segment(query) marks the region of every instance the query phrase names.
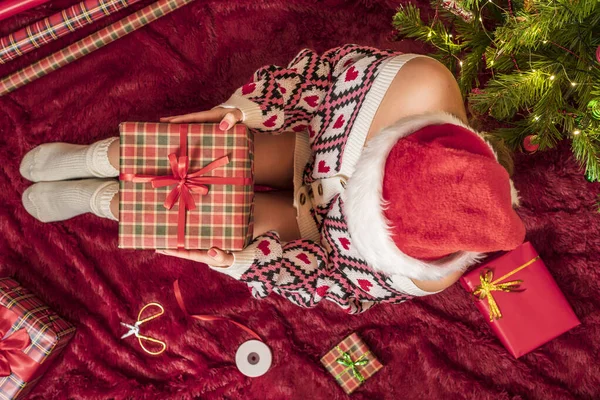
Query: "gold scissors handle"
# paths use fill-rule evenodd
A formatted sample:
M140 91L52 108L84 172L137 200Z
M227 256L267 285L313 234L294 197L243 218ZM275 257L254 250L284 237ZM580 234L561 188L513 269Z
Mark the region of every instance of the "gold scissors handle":
M148 336L142 335L139 332L139 327L145 323L161 316L165 312L164 308L160 303L152 302L145 305L138 314L137 320L135 325L121 324L130 328L130 332L122 337L126 337L132 334L137 338L141 348L147 353L151 355L157 355L161 354L166 350L167 346L165 342ZM160 310L156 313L152 314L147 317L142 319L143 314L149 307L156 307ZM144 342L154 343L160 346L160 350L153 351L148 349L144 344Z
M138 341L142 349L146 352L151 355L159 355L163 353L165 351L167 347L166 343L160 340L145 336L141 335L137 335ZM157 344L161 346L161 349L156 351L152 351L148 349L144 346L143 341L145 341Z

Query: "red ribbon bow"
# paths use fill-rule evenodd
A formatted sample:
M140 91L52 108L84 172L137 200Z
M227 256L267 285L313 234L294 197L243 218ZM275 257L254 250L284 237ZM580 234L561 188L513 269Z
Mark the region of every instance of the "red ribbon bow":
M189 173L189 160L187 156L183 156L177 157L174 152L168 156L173 175L169 176L153 177L151 181L153 189L167 186L176 185L165 199L164 205L169 211L180 198L179 206L189 210L194 210L196 207L194 199L191 193L197 193L201 195L206 195L209 191L207 184L226 184L232 182L237 183L236 178L227 178L207 176L206 178L202 176L213 170L229 163L228 155L221 157L196 172Z
M229 163L229 157L225 156L218 158L199 170L189 173L189 159L187 155L187 139L188 125L180 125L180 157L173 153L169 154L168 157L172 172L172 176L160 176L133 174L121 174L120 179L124 181L141 182L150 182L154 188L176 185L167 196L163 204L169 211L179 199L177 245L179 249L184 248L185 240L185 220L186 210L194 210L196 206L192 193L206 195L209 191L208 184L252 185L252 178L232 178L204 175L216 169Z
M26 328L22 328L11 333L7 337L6 335L19 317L12 311L6 307L0 306L0 337L2 337L0 344L0 377L6 377L13 373L23 380L27 382L39 364L22 351L32 343Z

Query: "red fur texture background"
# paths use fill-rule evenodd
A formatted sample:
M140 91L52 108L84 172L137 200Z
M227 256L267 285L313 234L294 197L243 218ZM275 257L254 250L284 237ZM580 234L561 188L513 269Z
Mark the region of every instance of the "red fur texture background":
M395 306L379 306L360 316L349 316L329 303L312 310L301 309L274 295L262 302L251 298L245 286L202 265L154 254L149 251L118 251L116 223L86 215L63 223L41 224L28 215L21 205L20 196L29 183L20 177L18 167L23 155L36 145L54 140L85 144L116 134L119 122L129 120L154 121L163 116L210 108L224 99L264 63L285 63L305 46L321 51L349 42L415 52L421 48L410 41L390 42L391 20L399 1L288 0L197 0L186 7L0 100L0 275L12 275L79 328L75 339L33 390L33 399L342 399L347 397L319 362L320 357L347 334L357 330L386 367L354 394L352 399L596 399L600 397L598 362L600 346L600 215L594 211L599 185L588 183L570 155L567 143L556 150L518 156L515 183L523 198L520 214L527 225L528 234L583 324L518 361L512 358L496 339L466 293L457 284L441 294ZM265 376L254 379L243 377L234 366L235 349L249 337L233 325L222 322L199 322L185 318L176 306L171 283L179 277L183 294L191 312L231 316L261 333L274 353L273 367ZM118 339L124 333L119 321L133 322L142 305L155 300L166 306L166 315L144 327L146 334L167 340L170 349L162 356L152 357L142 352L134 338ZM20 68L150 3L146 0L126 11L69 36L0 68L0 77ZM79 0L56 0L0 23L1 36L71 5Z

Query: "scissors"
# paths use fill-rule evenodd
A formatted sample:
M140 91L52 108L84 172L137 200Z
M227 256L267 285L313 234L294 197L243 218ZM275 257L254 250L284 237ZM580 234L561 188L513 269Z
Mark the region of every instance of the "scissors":
M142 349L149 354L154 355L158 355L162 353L166 350L167 346L165 342L157 339L146 336L140 334L140 326L143 324L164 314L164 310L163 306L156 302L152 302L145 305L138 314L137 320L133 325L121 322L121 325L129 329L120 339L124 339L133 335L137 338ZM157 307L159 311L143 319L141 317L145 310L151 307ZM151 351L144 344L144 342L154 343L160 346L160 350Z

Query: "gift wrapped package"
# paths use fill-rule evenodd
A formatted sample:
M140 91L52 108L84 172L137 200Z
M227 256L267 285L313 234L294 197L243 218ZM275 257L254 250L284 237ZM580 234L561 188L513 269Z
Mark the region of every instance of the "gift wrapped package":
M338 383L347 394L350 394L383 367L382 365L357 333L352 333L321 358L321 362L324 366L334 377Z
M16 281L10 278L1 278L0 283L0 326L2 341L0 348L0 399L12 399L21 398L27 394L52 363L52 361L68 343L75 333L75 327L60 317L25 288Z
M242 250L252 240L254 188L253 173L253 137L246 127L238 125L226 131L220 130L217 124L172 124L127 122L121 124L119 240L119 248L154 249L207 249L214 247L231 251Z
M580 324L578 319L533 246L528 242L510 252L465 274L460 280L462 286L474 296L477 306L494 332L512 355L517 358L535 349Z

